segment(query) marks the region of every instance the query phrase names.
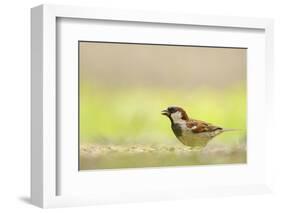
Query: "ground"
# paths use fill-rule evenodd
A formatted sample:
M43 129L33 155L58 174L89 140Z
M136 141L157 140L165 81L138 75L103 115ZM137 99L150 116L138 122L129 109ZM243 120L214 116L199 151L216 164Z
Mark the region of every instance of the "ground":
M173 145L141 144L125 144L120 145L102 144L81 144L80 149L80 170L100 169L127 168L155 167L172 166L200 165L217 164L229 164L246 163L246 145L240 144L233 145L211 144L201 150L192 150L188 147L181 144Z

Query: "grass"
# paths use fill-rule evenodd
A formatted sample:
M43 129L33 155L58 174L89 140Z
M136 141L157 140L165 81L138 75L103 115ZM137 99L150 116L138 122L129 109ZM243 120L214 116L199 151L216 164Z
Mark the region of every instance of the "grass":
M160 114L160 111L170 105L176 105L181 106L187 110L191 117L203 120L229 128L246 129L246 95L245 88L238 86L222 91L211 90L206 88L190 92L175 90L174 91L161 89L137 89L137 88L129 90L124 89L114 90L93 87L83 83L80 94L80 143L86 142L99 143L99 141L114 141L114 143L141 140L157 142L162 143L163 140L175 140L171 131L168 119ZM232 137L229 133L227 137Z

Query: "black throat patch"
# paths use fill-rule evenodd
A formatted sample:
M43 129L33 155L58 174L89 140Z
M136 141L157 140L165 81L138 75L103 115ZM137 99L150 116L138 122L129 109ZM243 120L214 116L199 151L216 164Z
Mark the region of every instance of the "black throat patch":
M182 129L180 125L180 124L171 123L173 124L171 126L173 131L176 136L177 137L183 136L182 135Z

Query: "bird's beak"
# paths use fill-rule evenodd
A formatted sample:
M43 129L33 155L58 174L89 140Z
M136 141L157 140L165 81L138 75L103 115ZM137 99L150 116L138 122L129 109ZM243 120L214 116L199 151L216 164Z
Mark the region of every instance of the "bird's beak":
M169 116L170 114L168 110L166 109L164 110L162 110L161 113L163 115Z

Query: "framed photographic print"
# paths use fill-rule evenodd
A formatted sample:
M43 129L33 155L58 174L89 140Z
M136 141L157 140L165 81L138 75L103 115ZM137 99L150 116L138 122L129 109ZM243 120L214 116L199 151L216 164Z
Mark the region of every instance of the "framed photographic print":
M32 203L42 207L66 206L121 202L173 199L204 196L261 193L270 191L270 176L268 150L270 150L272 109L273 102L272 93L273 66L272 61L272 20L266 19L169 14L61 6L44 5L32 9L32 141L31 154L32 182L31 193Z

